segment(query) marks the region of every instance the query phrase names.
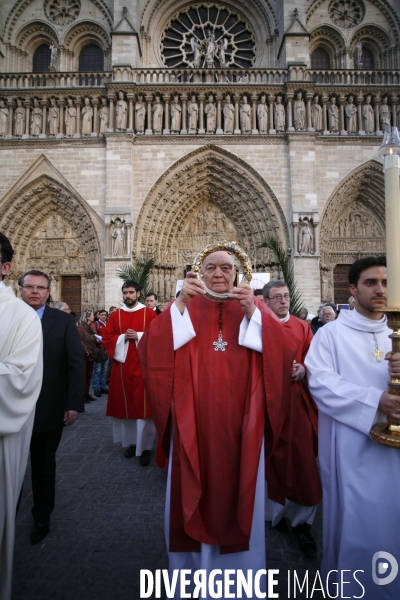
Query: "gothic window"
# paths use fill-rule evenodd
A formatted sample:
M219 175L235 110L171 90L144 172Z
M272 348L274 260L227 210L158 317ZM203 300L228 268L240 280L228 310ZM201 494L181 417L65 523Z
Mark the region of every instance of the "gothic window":
M83 48L80 54L79 59L79 71L83 72L104 71L104 54L101 48L93 44L89 44Z
M35 51L33 57L33 69L32 69L34 73L45 72L49 70L51 59L51 51L49 45L40 45Z
M311 69L323 70L330 69L330 64L329 57L326 52L319 48L312 53L311 58Z
M361 62L363 66L363 70L373 70L374 68L374 63L373 56L370 51L366 50L368 49L363 48L362 51Z

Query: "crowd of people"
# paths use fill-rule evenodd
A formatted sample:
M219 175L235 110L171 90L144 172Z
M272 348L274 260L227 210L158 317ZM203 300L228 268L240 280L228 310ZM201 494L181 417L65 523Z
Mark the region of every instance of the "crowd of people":
M362 597L372 600L398 600L400 589L395 569L384 578L380 577L390 565L379 560L380 554L400 558L400 541L393 524L400 519L399 491L400 452L377 444L368 437L371 426L386 419L400 420L400 398L386 391L388 377L400 378L400 354L391 352L387 320L383 313L386 303L386 258L370 257L356 261L349 270L350 310L342 310L338 317L335 304L322 304L315 318L304 309L300 319L290 314L290 290L283 280L271 280L257 296L247 283L235 287L236 269L232 252L217 251L207 254L201 267L201 278L188 271L179 296L161 311L152 292L140 303L141 289L135 280L123 282L121 307L96 312L86 309L76 323L65 303L49 306L50 279L44 272L31 270L19 278L20 300L0 281L0 317L5 327L0 352L0 482L4 482L0 507L0 599L10 599L15 515L30 447L33 497L31 543L36 544L48 534L55 496L55 455L65 426L73 425L86 403L108 393L106 416L112 417L113 441L122 445L126 459L137 457L142 468L149 465L157 436L157 464L166 467L167 481L165 531L171 577L177 571L176 599L182 589L196 597L203 583L194 573L229 572L228 593L235 587L238 597L256 598L267 591L264 520L283 532L292 529L305 556L318 552L310 530L319 504L323 496L323 554L321 576L326 592L347 586L341 597ZM13 250L6 236L0 234L1 272L2 280L12 268ZM261 573L247 589L245 597L238 592L245 573ZM370 574L374 559L378 570ZM343 572L351 572L343 583Z

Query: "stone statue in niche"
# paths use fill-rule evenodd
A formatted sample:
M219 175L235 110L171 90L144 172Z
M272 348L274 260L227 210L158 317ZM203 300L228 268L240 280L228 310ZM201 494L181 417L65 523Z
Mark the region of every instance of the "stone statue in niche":
M71 98L68 98L65 113L66 136L71 137L75 134L76 128L76 119L77 113L76 109L73 105L73 102Z
M358 65L362 65L362 45L360 39L358 39L355 46L356 46L355 58L356 64L356 68Z
M312 126L315 130L316 131L320 131L323 129L322 118L322 109L320 105L319 104L319 97L317 94L314 98L314 99L313 103L311 107L311 120Z
M323 302L332 301L332 292L333 288L332 279L332 272L327 265L321 264L321 298Z
M136 103L135 104L135 125L136 133L140 135L140 134L144 134L145 127L145 123L146 107L142 95L139 95Z
M193 65L194 69L200 68L202 55L203 55L202 46L201 42L200 41L196 36L192 36L190 40L190 42L193 54L194 54Z
M164 279L165 289L165 300L170 300L172 296L171 276L170 272L167 270L165 273Z
M46 238L50 239L53 238L60 238L64 237L64 223L62 217L58 215L53 214L51 218L47 221L46 228Z
M213 95L211 93L208 98L208 102L205 106L206 122L206 134L215 133L216 127L216 107L214 101Z
M382 105L381 105L379 110L380 120L381 129L384 133L390 130L391 122L390 108L387 103L388 100L386 96L382 100Z
M206 43L205 56L206 68L214 68L214 58L218 51L218 45L215 40L215 34L210 30L208 30L207 37L205 41Z
M30 132L31 136L37 137L41 134L42 130L43 114L43 109L39 105L39 100L35 97L33 101L33 106L31 112L31 121Z
M116 131L125 131L127 127L127 115L128 107L127 103L124 99L124 93L121 91L118 96L119 98L116 104Z
M56 61L58 54L58 48L56 44L52 43L50 46L51 56L49 68L50 71L55 71L56 69Z
M82 109L82 135L86 136L90 136L92 132L92 127L93 109L90 105L90 100L87 96L84 101L84 105Z
M362 108L362 113L364 129L365 133L370 134L374 133L374 113L373 108L371 104L371 96L369 95L365 98L365 103Z
M336 104L336 98L332 95L328 111L329 119L329 129L331 133L338 133L339 131L339 110L337 105Z
M348 102L345 107L346 123L346 129L348 133L357 133L357 109L353 102L353 97L351 94L348 98Z
M114 222L114 228L111 234L112 242L112 256L121 256L125 254L125 222L119 218L116 218Z
M221 68L227 67L226 66L226 51L228 47L228 40L225 36L221 41L219 45L217 43L218 49L218 56L220 63Z
M15 131L14 129L15 136L20 137L25 133L25 109L22 105L22 101L19 99L17 99L17 106L15 110L14 116L15 126Z
M181 127L181 122L182 108L179 102L179 96L175 94L174 99L171 105L171 133L180 133Z
M300 225L299 232L299 241L298 246L299 254L313 254L313 235L310 229L309 220L306 216L302 221Z
M49 128L50 136L55 136L58 134L59 124L59 117L60 109L57 107L55 98L50 98L50 104L49 108L48 115Z
M102 105L99 112L100 124L100 134L104 134L106 132L109 125L109 108L107 105L107 99L104 97L101 99Z
M9 110L5 105L4 99L0 99L0 136L4 136L7 135L8 131L8 124Z
M260 133L267 133L268 129L268 107L266 103L266 96L264 93L261 97L261 102L257 108L257 112L258 128Z
M158 134L162 134L163 115L164 109L159 96L156 96L155 101L152 108L153 118L153 129L154 133Z
M242 103L240 105L240 120L241 130L242 134L247 134L251 133L251 106L248 104L246 95L244 95L242 99Z
M235 108L233 104L231 103L231 99L229 94L226 95L224 110L223 108L224 122L224 134L233 134L234 128L234 124Z
M276 102L274 107L275 127L276 132L284 132L285 128L286 115L285 114L285 108L282 103L282 97L277 95Z
M196 101L196 96L193 94L190 101L187 106L188 116L189 116L188 123L188 129L189 133L197 133L198 113L199 109L198 105Z
M301 131L305 129L305 106L304 102L302 98L302 93L300 90L297 94L297 99L294 103L294 108L293 106L294 114L294 126L296 131Z

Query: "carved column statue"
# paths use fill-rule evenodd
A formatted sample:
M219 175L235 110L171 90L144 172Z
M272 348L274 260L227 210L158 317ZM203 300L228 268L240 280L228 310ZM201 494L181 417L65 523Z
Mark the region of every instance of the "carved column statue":
M116 103L116 111L115 130L119 132L126 131L127 127L128 111L128 107L127 103L124 99L124 94L121 90L118 95L118 100Z
M82 109L82 136L91 136L92 132L92 128L93 110L90 104L90 100L87 96L84 100L84 105Z
M321 298L322 302L333 302L333 275L332 271L329 266L325 264L321 264Z
M22 100L18 98L17 101L17 106L15 110L14 117L15 124L14 135L17 137L22 137L25 132L25 124L26 122L25 117L26 109L22 105Z
M374 123L374 112L373 108L371 104L371 96L367 95L365 99L365 103L362 107L363 127L365 134L373 134L375 130Z
M188 119L188 134L196 134L198 127L198 118L199 108L196 100L196 96L192 93L191 99L188 103L187 107Z
M109 105L109 119L108 126L106 130L108 132L113 132L114 130L114 102L115 98L113 93L108 95Z
M146 106L143 97L143 95L139 95L137 100L135 104L135 126L136 134L143 135L145 130Z
M171 125L170 132L174 134L179 134L181 130L182 107L181 107L178 94L175 94L173 102L171 104Z
M43 118L43 109L39 105L39 100L35 97L33 101L33 106L31 112L31 120L30 135L35 137L39 137L40 133L42 133L42 127L44 119ZM29 118L28 113L27 115L27 121Z
M304 131L305 127L305 104L302 98L302 93L300 90L297 94L297 98L294 103L293 107L294 121L294 125L295 131Z
M213 95L211 93L208 97L208 101L205 106L206 124L206 134L214 134L216 129L216 108Z
M311 108L311 120L312 128L317 132L323 130L323 120L322 109L319 103L319 96L315 94Z
M7 108L3 99L0 99L0 137L4 137L7 135L8 131L8 125L9 109Z
M50 104L48 113L49 131L50 137L54 137L58 134L59 130L59 126L60 110L57 106L55 98L50 98Z
M387 103L388 101L387 97L382 98L382 104L381 104L379 112L380 118L380 123L382 132L384 133L390 130L391 122L390 108Z
M76 125L77 113L76 109L73 105L72 98L67 98L67 105L65 109L65 119L66 133L66 137L71 137L75 135L76 129Z
M240 126L242 134L251 134L251 107L248 103L246 94L242 97L242 101L240 105Z
M274 107L275 129L277 133L284 133L286 124L286 120L285 109L283 102L282 96L278 95L276 99L276 103ZM289 115L289 109L288 112ZM269 132L272 133L272 131ZM290 113L291 115L291 110ZM291 126L291 121L290 124Z
M161 102L160 96L156 95L154 104L152 108L153 116L153 130L155 134L161 134L163 129L163 118L164 108Z
M339 110L336 104L336 96L331 96L330 103L328 111L329 115L329 130L331 134L339 133Z
M224 119L224 134L232 134L234 129L235 112L235 108L231 101L231 97L228 93L225 98L225 103L223 111Z

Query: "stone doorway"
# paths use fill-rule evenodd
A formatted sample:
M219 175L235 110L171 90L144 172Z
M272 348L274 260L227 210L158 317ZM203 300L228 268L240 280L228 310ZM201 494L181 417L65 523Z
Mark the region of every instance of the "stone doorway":
M76 314L77 318L79 318L82 312L81 305L81 295L82 291L81 276L75 275L69 276L61 276L61 301L67 303L72 311Z
M349 290L348 273L351 264L337 264L333 271L334 289L334 304L347 304L350 294Z

